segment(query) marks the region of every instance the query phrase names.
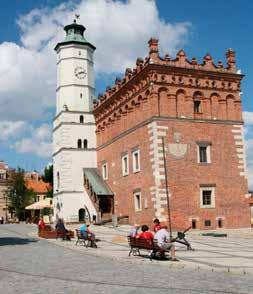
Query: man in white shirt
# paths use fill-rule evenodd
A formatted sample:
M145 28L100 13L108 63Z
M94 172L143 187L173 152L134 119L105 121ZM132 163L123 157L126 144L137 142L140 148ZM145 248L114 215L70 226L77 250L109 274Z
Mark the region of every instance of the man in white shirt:
M171 260L173 261L177 261L175 254L175 247L172 243L170 239L170 237L169 233L167 229L167 226L163 226L162 228L155 233L154 238L155 239L158 241L158 245L161 249L168 250L171 252Z

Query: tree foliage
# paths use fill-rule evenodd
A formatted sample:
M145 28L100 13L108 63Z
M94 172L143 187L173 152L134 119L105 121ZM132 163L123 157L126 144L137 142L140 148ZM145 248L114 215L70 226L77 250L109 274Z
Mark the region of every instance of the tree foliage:
M43 180L48 183L50 183L53 188L53 165L49 165L45 167L44 171Z
M47 195L48 198L52 198L53 196L53 165L49 165L45 167L44 171L44 175L42 177L44 182L50 183L52 187L52 189L48 190Z
M24 219L25 215L25 207L29 205L33 200L35 195L33 191L27 188L25 184L24 174L24 170L20 169L22 168L17 168L17 170L13 171L11 175L11 178L8 191L7 196L9 199L9 210L10 212L14 212L16 216L20 219Z

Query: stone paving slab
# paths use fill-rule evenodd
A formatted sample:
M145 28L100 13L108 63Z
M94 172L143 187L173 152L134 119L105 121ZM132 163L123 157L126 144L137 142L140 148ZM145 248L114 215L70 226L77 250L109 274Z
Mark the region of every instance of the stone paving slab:
M91 248L86 248L80 245L76 246L75 241L49 240L57 245L67 247L74 250L89 252L91 255L107 257L116 260L120 260L133 263L158 264L164 266L182 268L207 269L211 271L219 271L237 274L253 274L253 232L250 230L237 230L225 231L229 237L216 237L202 236L203 232L197 231L190 232L187 237L195 251L188 251L185 246L176 244L177 256L180 260L177 264L170 261L162 261L154 260L151 262L147 256L147 251L143 250L144 257L128 256L129 251L129 247L127 243L127 234L129 231L130 226L122 226L115 228L107 226L91 226L91 230L96 233L96 237L100 239L97 249ZM70 224L67 228L74 230L78 227Z

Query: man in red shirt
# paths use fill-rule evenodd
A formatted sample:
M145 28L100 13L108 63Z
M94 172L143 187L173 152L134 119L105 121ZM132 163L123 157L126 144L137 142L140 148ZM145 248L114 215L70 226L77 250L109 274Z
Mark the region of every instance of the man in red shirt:
M149 227L147 225L143 225L141 228L141 233L138 234L137 237L138 238L149 240L150 242L152 241L154 237L152 232L149 231Z

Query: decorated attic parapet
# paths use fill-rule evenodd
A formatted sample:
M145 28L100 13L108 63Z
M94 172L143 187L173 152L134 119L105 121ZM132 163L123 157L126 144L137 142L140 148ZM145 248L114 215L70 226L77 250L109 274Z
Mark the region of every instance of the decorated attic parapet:
M216 73L229 74L236 75L236 66L235 53L232 49L228 49L226 53L226 62L227 66L225 68L221 60L219 60L216 65L208 52L204 57L202 63L198 63L197 59L194 56L190 62L187 57L186 53L182 49L177 52L175 60L170 58L169 54L165 54L163 58L159 55L158 39L152 38L148 41L149 47L149 55L144 60L139 57L136 61L136 67L132 69L128 67L125 71L124 77L122 79L118 78L116 79L114 84L112 87L108 86L104 94L99 95L99 99L94 101L94 112L96 113L98 108L107 101L117 92L121 90L127 84L132 80L147 67L150 65L162 65L167 66L171 68L181 68L198 71L203 71L203 75L206 71L206 74L211 73Z

